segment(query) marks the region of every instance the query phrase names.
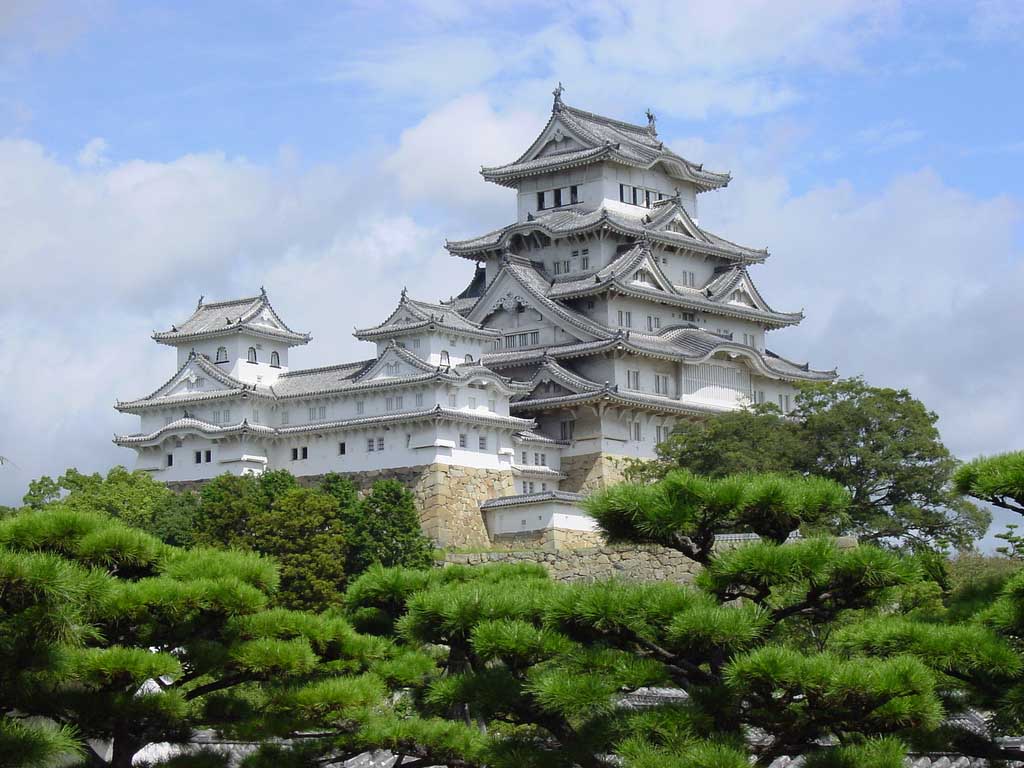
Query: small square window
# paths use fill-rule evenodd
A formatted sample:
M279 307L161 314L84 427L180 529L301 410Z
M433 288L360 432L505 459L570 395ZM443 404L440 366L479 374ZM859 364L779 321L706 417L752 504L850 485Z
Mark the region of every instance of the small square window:
M479 450L487 450L487 436L479 436L478 442Z
M384 449L384 438L380 437L378 438L377 439L377 450L379 451L383 451Z
M342 455L346 455L346 443L343 441L338 443L338 454L344 456Z
M463 433L459 434L459 448L466 448L467 444L467 435Z
M205 454L205 462L209 464L212 460L212 451L206 449Z
M375 440L372 438L367 438L367 452L374 452L375 448Z
M198 464L202 463L202 451L195 451L194 456L195 463Z
M305 447L305 446L301 448L301 457L303 460L308 459L308 447Z
M298 448L292 448L291 451L291 460L294 461L298 460Z
M167 454L166 457L166 466L169 467L173 466L173 454Z

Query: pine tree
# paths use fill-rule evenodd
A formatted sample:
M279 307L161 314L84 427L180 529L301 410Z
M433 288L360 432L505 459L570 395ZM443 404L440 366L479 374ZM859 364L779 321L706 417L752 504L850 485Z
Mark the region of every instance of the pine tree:
M149 742L190 740L195 727L227 728L253 738L287 735L324 711L339 719L385 702L386 682L395 675L397 655L388 642L359 636L342 617L267 608L279 580L271 560L246 552L174 548L104 515L53 505L43 510L23 512L0 522L0 765L50 766L59 755L82 754L90 765L128 768L135 753ZM88 740L113 744L109 761Z

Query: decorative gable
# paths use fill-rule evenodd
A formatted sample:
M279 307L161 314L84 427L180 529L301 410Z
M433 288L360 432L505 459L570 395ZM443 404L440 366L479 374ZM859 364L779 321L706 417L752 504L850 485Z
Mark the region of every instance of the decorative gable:
M435 372L437 368L397 345L392 344L388 346L374 364L355 379L360 382L417 375L429 372Z
M198 357L192 357L160 388L145 398L147 400L156 400L164 398L192 397L199 394L236 391L243 388L244 384L231 378L217 369L213 365Z

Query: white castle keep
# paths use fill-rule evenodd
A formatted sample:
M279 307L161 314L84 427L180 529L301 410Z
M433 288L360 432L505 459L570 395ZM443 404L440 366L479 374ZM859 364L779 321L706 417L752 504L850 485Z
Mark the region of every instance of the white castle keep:
M257 473L280 467L307 478L330 472L348 473L362 486L379 477L396 477L414 489L427 535L444 546L478 546L501 541L532 541L565 546L593 540L593 523L578 507L581 495L620 478L623 457L649 457L677 423L753 403L772 402L789 411L796 381L832 379L836 374L786 360L766 348L766 332L799 323L803 314L775 311L760 294L748 271L768 258L768 252L738 245L697 226L697 195L726 186L731 177L706 170L672 152L658 139L653 114L646 125L629 124L564 105L557 88L550 120L525 153L511 164L481 169L485 180L518 190L516 222L476 238L445 243L451 254L477 263L470 284L454 299L435 303L412 299L404 290L393 312L380 324L354 333L377 347L371 359L312 369L291 368L290 352L311 338L288 327L266 295L199 304L189 318L152 338L177 349L177 372L148 396L116 404L119 411L140 415L140 431L114 440L137 451L137 466L163 481L183 485L225 473Z

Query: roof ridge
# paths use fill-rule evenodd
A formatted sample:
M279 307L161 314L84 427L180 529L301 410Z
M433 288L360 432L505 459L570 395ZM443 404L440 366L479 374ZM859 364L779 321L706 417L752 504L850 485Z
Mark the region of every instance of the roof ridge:
M645 125L634 124L620 119L610 117L569 105L562 102L562 110L586 118L599 121L617 127L622 127L645 135L653 139L653 135L650 133L649 126Z
M234 299L217 301L218 302L204 302L198 305L197 309L212 308L217 308L230 305L243 303L248 304L264 299L265 295L261 294L256 296L251 297Z

